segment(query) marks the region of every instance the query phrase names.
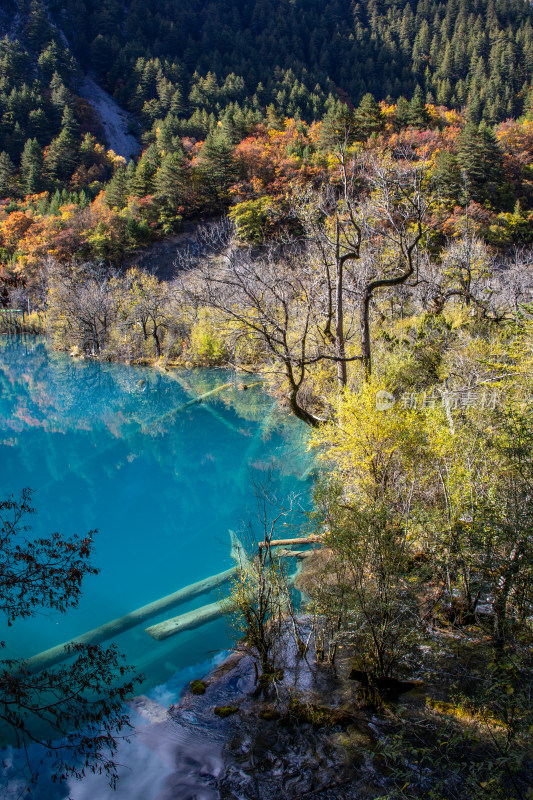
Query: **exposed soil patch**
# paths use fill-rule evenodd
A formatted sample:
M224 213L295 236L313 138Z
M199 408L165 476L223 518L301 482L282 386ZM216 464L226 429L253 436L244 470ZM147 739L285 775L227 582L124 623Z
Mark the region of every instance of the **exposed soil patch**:
M79 91L79 95L90 103L94 109L105 133L108 145L116 154L124 157L127 161L140 152L141 148L140 144L130 131L133 123L133 119L130 114L119 106L110 95L97 84L91 77L87 76Z
M126 267L137 266L155 275L162 281L171 281L176 277L181 268L176 262L178 255L187 251L194 253L196 257L202 257L206 249L198 239L198 228L207 228L218 223L220 218L214 218L185 222L179 232L162 240L158 240L137 251L127 260Z

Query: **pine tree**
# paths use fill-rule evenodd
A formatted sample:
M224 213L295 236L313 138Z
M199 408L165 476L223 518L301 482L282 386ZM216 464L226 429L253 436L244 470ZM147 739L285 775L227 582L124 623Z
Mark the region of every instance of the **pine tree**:
M527 92L524 104L524 110L526 119L530 120L533 119L533 85L530 86Z
M25 139L22 127L17 119L10 134L6 137L5 142L6 148L13 160L18 162L23 149Z
M78 164L79 158L77 143L66 127L51 143L45 152L44 163L44 169L47 179L52 186L65 183L70 179Z
M238 176L231 146L221 130L214 129L206 138L199 159L199 166L207 196L212 198L218 203L226 203L228 198L228 189Z
M43 46L49 41L52 31L42 4L39 0L31 0L28 18L24 32L26 40L32 49L39 52Z
M175 212L184 199L184 192L185 174L184 159L182 155L177 153L169 153L163 157L161 165L156 174L154 182L156 198Z
M340 143L345 143L349 144L353 143L356 132L356 126L354 114L346 104L338 102L330 108L322 120L321 133L321 145L326 149L334 149Z
M56 71L54 74L50 83L51 99L52 104L60 114L63 114L65 107L71 104L72 98L61 77Z
M378 132L381 128L383 121L381 110L378 104L371 93L367 93L363 97L359 106L354 113L356 129L356 138L361 141L366 141L370 135Z
M15 167L9 155L3 150L0 154L0 199L5 199L11 197L14 187L14 183Z
M478 203L499 207L509 202L509 187L505 182L503 166L503 156L493 132L488 127L482 123L479 127L472 123L468 123L459 137L458 148L458 160L465 178L466 188L471 198Z
M27 132L31 138L36 138L41 146L48 144L55 131L54 121L47 115L42 107L30 110L28 121Z
M267 106L266 110L266 114L267 128L270 130L283 130L283 120L276 109L276 107L272 103Z
M111 208L121 209L125 206L128 194L128 179L125 166L123 164L119 164L116 169L113 176L107 186L105 192L105 197L107 205Z
M420 128L425 128L430 120L426 109L425 100L421 89L418 84L409 105L409 122L413 127Z
M396 105L395 120L395 126L396 130L401 130L409 125L410 117L410 107L408 101L402 96L398 98Z
M79 126L75 114L71 105L66 105L62 115L61 127L62 131L74 144L79 136Z
M459 202L463 193L463 182L460 167L456 157L448 151L441 151L436 158L434 176L441 196L446 200L454 202Z
M158 168L159 160L157 149L155 145L150 145L141 157L137 165L134 176L131 181L130 190L133 196L142 197L154 193L154 178Z
M21 171L23 191L27 194L34 194L39 192L42 187L43 151L36 139L28 139L25 144L21 160Z

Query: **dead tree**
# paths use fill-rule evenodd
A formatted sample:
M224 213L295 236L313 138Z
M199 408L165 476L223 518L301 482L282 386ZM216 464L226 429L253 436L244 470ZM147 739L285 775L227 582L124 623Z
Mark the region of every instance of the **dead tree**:
M283 373L287 387L287 400L293 413L309 425L315 426L324 421L302 405L300 394L311 366L321 361L337 362L340 358L325 341L321 328L323 292L322 276L313 269L309 269L305 256L294 253L290 256L278 253L274 248L266 249L260 257L251 252L233 248L216 261L206 260L195 269L197 283L199 277L203 304L220 311L232 326L235 339L245 337L258 343L270 357L273 370ZM356 360L359 356L350 359L343 356L343 360Z
M401 286L417 286L420 276L420 262L428 233L439 225L433 216L436 197L430 184L429 165L422 161L417 161L406 155L399 160L380 160L368 165L367 181L370 191L369 197L358 208L358 217L363 239L368 270L360 284L360 327L361 355L364 375L367 380L372 372L372 358L370 312L371 304L377 292L382 289L391 289Z

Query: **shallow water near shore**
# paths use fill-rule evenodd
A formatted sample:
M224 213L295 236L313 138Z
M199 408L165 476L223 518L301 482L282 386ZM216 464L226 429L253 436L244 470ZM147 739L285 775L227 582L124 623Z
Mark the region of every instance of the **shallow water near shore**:
M291 493L299 496L295 505L303 511L309 502L309 456L306 450L304 426L284 413L255 378L218 370L198 370L164 373L158 370L72 359L51 349L43 338L0 338L0 496L19 495L23 487L31 487L36 514L29 519L35 535L86 533L96 528L94 564L101 572L86 579L80 606L66 614L48 612L0 630L0 638L7 642L3 657L29 657L197 581L231 567L229 529L237 531L255 509L254 482L266 482L282 504ZM129 662L146 676L140 693L162 684L167 687L156 691L173 697L190 676L191 665L207 664L230 644L225 619L157 643L144 632L146 626L219 599L223 590L218 589L112 639ZM298 514L286 519L280 535L289 535L301 519ZM226 384L231 385L195 404L196 398Z

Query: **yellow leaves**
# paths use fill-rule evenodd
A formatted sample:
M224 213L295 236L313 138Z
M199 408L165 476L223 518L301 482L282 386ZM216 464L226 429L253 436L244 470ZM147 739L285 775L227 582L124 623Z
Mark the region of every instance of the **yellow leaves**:
M519 158L522 163L530 163L533 159L533 119L520 120L522 121L510 120L501 124L495 131L496 138L505 151Z
M462 124L462 116L458 111L454 110L446 110L448 109L442 111L442 116L447 126L452 127L460 127Z
M375 482L387 481L387 476L401 468L407 481L414 474L418 458L424 446L424 433L418 421L420 415L414 410L402 407L400 403L393 402L390 407L382 408L382 393L389 389L376 382L368 382L357 392L346 391L339 400L338 420L318 429L313 435L313 445L321 449L321 458L331 464L336 477L343 480L353 492L366 494L371 493Z
M124 157L116 154L112 149L108 149L106 153L107 157L115 167L121 166L125 167L127 163Z
M78 213L79 209L77 205L72 203L68 203L70 204L62 205L59 209L60 219L64 222L70 221L74 216Z
M0 232L3 246L13 251L17 246L20 239L25 235L26 231L30 228L34 221L32 217L20 211L12 211L0 225Z
M313 122L308 129L308 137L311 143L316 146L321 142L323 126L322 122Z
M438 108L434 104L428 103L425 107L428 114L432 123L438 122L440 118L440 112Z
M394 118L396 113L396 108L397 108L395 104L387 104L385 100L379 103L381 112L385 119L390 118Z
M221 364L227 356L226 345L220 333L221 330L220 319L217 315L208 309L201 309L199 313L197 322L192 327L189 341L190 349L190 355L194 362L200 364L208 366L212 366Z

